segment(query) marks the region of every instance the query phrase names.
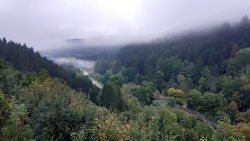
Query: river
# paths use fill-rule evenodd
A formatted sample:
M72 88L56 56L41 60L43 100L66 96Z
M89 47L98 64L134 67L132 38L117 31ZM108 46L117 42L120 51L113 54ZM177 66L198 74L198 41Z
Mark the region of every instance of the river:
M99 82L90 76L91 73L93 73L94 65L95 65L95 61L85 60L77 59L74 57L63 57L59 58L54 58L53 61L58 64L69 64L74 66L75 67L80 69L82 74L84 75L88 75L91 80L93 84L100 88L103 88L103 85Z

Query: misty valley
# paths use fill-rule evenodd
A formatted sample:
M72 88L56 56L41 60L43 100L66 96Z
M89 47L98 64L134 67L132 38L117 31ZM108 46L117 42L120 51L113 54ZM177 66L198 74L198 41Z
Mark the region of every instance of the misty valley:
M95 62L96 61L86 60L77 59L74 57L62 57L60 58L56 58L52 59L54 62L60 65L66 65L64 66L71 65L73 67L74 67L81 70L84 75L89 75L89 73L93 73Z
M32 47L4 37L0 37L0 141L124 141L250 141L250 20L246 14L236 22L225 22L208 28L192 30L173 34L150 38L143 32L139 35L113 35L101 36L85 39L78 38L74 39L66 39L54 48L47 48L43 50L37 51ZM66 24L57 28L61 30L67 27ZM104 29L100 26L101 31L105 33ZM76 34L83 30L77 29ZM53 34L47 34L52 38Z
M82 73L84 75L88 76L94 85L95 85L100 88L104 87L103 86L103 84L94 79L93 76L97 76L96 75L94 72L94 66L96 62L92 60L88 60L76 59L76 57L59 57L61 58L56 58L52 59L54 62L60 65L67 67L75 67L73 68L77 69L81 71L78 73Z

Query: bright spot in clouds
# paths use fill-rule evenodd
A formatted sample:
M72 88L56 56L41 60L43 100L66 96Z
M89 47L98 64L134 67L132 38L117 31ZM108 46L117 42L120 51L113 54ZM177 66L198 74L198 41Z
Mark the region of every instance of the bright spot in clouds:
M138 2L140 1L136 0L120 0L122 1L117 0L103 1L105 0L101 1L103 5L103 6L107 8L106 10L111 10L109 11L118 17L123 18L130 20L136 18L136 16L138 12L139 8L138 10Z

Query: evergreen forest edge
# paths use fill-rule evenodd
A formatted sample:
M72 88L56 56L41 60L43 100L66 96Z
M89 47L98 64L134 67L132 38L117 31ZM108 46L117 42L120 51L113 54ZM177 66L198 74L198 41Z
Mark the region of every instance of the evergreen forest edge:
M5 38L0 40L0 53L2 61L0 63L0 90L0 131L0 140L230 140L250 140L250 112L249 108L250 98L249 94L250 90L250 57L250 21L245 15L239 24L232 26L228 23L225 23L217 29L204 33L195 33L159 42L127 45L119 50L114 61L98 60L95 67L96 72L103 75L96 78L105 84L102 91L92 84L88 77L75 74L79 71L70 66L64 67L57 65L26 46L12 41L7 42ZM153 99L155 93L165 96L172 101L202 114L219 122L217 130L180 111Z

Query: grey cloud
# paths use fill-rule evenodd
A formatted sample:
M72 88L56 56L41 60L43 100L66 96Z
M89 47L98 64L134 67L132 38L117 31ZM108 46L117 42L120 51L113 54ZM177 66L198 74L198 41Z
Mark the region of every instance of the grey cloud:
M85 39L102 36L121 35L139 35L155 37L157 36L179 32L190 29L208 27L212 25L217 25L223 23L224 21L233 22L239 21L242 16L246 14L250 16L250 0L243 0L239 1L235 0L211 0L207 1L195 0L182 1L170 0L93 0L35 0L24 0L20 1L14 0L0 0L0 38L5 37L12 40L27 44L29 46L33 46L35 50L41 50L48 49L55 46L60 42L66 39L77 38Z

